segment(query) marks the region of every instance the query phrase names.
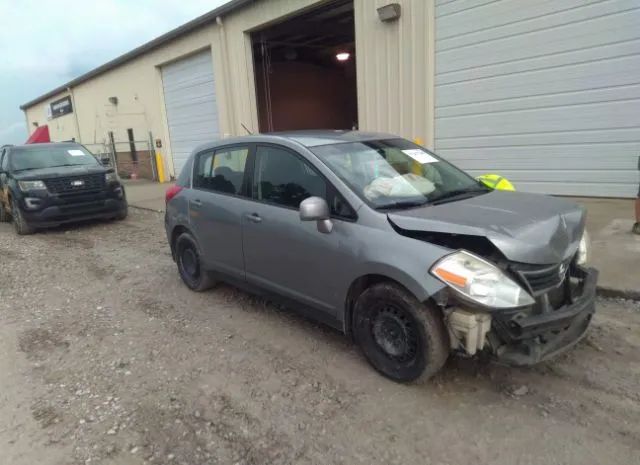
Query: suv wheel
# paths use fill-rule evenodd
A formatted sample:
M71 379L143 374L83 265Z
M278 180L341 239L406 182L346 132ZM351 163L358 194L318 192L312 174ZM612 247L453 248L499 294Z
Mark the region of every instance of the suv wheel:
M378 283L365 290L356 301L353 317L353 333L355 341L359 345L365 356L375 369L388 378L401 382L424 382L440 370L447 360L449 353L448 333L436 308L421 303L411 294L399 286L391 283Z
M128 214L128 207L125 207L124 209L119 212L118 213L115 217L115 220L120 221L124 220L127 218Z
M15 229L18 235L29 235L34 233L35 229L26 222L16 200L12 198L12 216Z
M176 239L176 256L179 273L184 283L191 289L195 291L200 292L210 289L215 283L208 272L202 267L200 250L193 236L189 233L183 233Z
M0 223L4 222L8 222L11 220L11 216L7 210L5 208L2 202L0 200Z

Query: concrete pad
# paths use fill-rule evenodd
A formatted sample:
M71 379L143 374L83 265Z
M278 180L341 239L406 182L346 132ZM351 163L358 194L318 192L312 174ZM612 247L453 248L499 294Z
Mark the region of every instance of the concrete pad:
M167 189L173 185L173 183L159 183L143 180L123 180L127 196L127 199L130 206L162 212L165 210L165 194Z
M592 249L590 264L600 270L599 286L607 293L634 298L640 298L640 236L631 233L631 229L634 222L634 199L575 198L574 200L587 208L587 229L590 233Z

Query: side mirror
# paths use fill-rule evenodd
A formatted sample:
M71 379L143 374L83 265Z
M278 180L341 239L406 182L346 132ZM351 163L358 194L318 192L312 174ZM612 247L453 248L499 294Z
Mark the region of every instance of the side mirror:
M107 157L101 157L100 159L100 163L104 166L109 166L111 165L111 161L110 157L106 156Z
M323 198L317 197L310 197L301 202L299 210L300 220L303 221L316 221L318 231L326 234L332 231L333 224L330 218L330 212L328 204Z

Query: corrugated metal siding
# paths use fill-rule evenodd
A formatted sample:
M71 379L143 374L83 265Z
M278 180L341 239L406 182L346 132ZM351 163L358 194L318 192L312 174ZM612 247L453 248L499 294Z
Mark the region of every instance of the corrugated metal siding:
M406 0L398 1L401 5L401 18L395 22L383 23L378 19L377 8L389 4L389 0L354 0L355 16L359 122L360 129L389 132L412 139L419 138L428 146L433 147L433 55L433 26L434 5L432 0Z
M177 176L191 152L197 145L219 138L220 134L211 50L207 50L161 67L164 92L164 99L170 136L173 159L174 171Z
M533 1L441 0L436 2L436 105L435 120L436 151L474 174L497 172L511 179L520 190L558 194L633 197L638 191L637 157L640 153L640 2L636 0L539 0Z

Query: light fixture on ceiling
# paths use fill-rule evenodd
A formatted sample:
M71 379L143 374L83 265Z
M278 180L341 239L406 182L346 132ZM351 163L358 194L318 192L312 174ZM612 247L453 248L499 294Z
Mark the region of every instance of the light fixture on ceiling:
M339 61L343 62L349 60L350 56L350 53L346 52L340 52L336 54L336 59Z

